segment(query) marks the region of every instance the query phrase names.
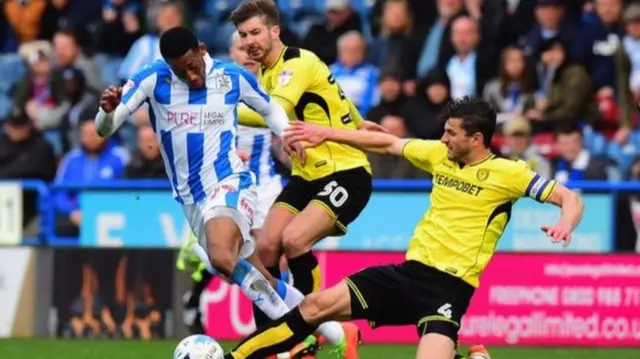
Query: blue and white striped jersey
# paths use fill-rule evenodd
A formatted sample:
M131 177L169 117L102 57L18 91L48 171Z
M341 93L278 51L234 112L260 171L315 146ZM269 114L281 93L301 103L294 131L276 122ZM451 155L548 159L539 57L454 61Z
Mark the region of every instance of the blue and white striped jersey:
M250 171L254 173L256 177L256 185L265 184L272 180L276 180L281 181L281 177L277 172L274 158L272 152L272 134L269 129L255 128L244 126L238 126L238 132L237 143L238 149L245 151L251 156L248 163Z
M205 58L206 74L206 86L201 89L192 89L184 82L178 79L165 61L159 60L136 73L125 85L123 89L122 102L130 112L134 111L144 102L148 103L151 124L156 134L169 179L172 185L175 197L180 203L189 204L200 202L209 196L218 183L229 176L242 174L241 178L252 178L236 153L237 105L242 101L259 113L269 113L270 98L260 87L254 75L233 63L214 60L208 54Z

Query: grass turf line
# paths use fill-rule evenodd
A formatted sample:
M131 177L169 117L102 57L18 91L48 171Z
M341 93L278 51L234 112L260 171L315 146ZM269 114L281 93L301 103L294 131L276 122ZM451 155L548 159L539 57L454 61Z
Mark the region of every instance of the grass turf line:
M148 342L136 341L92 340L17 339L0 339L0 358L58 359L169 359L177 341L165 340ZM639 349L563 349L557 348L551 349L533 348L504 347L489 349L493 359L636 359ZM392 345L362 345L359 356L363 359L415 358L415 346ZM318 359L330 359L329 351L325 350L319 354ZM232 344L224 343L224 348L229 348Z

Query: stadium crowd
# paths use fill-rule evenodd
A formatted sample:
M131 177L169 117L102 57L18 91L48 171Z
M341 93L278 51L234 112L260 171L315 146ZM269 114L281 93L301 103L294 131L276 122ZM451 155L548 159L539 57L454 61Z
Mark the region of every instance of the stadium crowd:
M378 122L396 136L438 139L443 127L436 114L449 99L468 95L483 96L499 113L500 134L494 138L495 148L505 154L527 160L539 173L563 182L571 180L615 180L640 178L640 133L635 105L640 99L640 4L617 0L276 0L282 14L284 43L310 49L329 65L338 82L368 120ZM123 84L134 71L160 57L158 33L182 24L192 27L214 56L225 59L234 28L227 17L241 0L5 0L0 18L0 117L3 121L0 143L0 178L32 178L45 180L88 181L124 178L162 178L166 177L146 109L138 110L116 138L105 141L96 134L93 120L102 88ZM375 178L417 178L426 176L401 158L371 157ZM81 218L76 193L59 193L56 198L61 234L75 234ZM623 205L640 210L640 199ZM33 218L35 208L25 218Z

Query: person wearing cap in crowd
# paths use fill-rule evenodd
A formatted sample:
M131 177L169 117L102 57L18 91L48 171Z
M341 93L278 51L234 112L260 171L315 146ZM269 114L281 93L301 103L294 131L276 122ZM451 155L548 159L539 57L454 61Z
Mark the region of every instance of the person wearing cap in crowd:
M541 53L540 48L543 41L553 38L560 38L566 43L573 44L579 35L579 28L574 23L565 20L566 16L565 1L561 0L537 0L535 10L536 26L529 31L526 35L519 39L519 44L524 48L532 63L536 63L540 59Z
M334 63L337 58L337 49L336 44L339 37L344 34L350 31L354 31L363 32L363 26L362 21L358 14L352 9L349 0L325 0L326 18L322 23L313 25L304 39L302 43L302 47L313 52L323 61L328 64Z
M527 162L530 168L545 178L551 178L552 174L552 168L549 161L538 153L536 147L532 145L531 138L531 126L528 120L521 116L516 116L504 123L502 130L505 137L505 147L502 151L511 158L516 159L520 159Z
M630 89L633 93L636 102L640 101L640 4L636 3L632 3L623 11L623 19L625 26L626 34L623 39L623 45L631 63L631 74L629 82Z
M0 180L13 179L29 179L50 182L55 176L57 163L52 146L44 138L41 133L34 128L33 123L23 111L15 111L2 125L2 131L0 131ZM37 235L36 220L37 210L36 193L28 191L23 191L23 214L24 236L28 237Z

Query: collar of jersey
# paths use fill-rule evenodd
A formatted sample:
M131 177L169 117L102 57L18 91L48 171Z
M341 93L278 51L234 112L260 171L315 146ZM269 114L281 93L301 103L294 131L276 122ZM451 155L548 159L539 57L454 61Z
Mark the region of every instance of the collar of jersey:
M209 74L212 72L215 66L214 65L215 62L213 58L207 53L205 53L204 57L206 73Z
M484 158L472 164L466 164L458 163L459 168L470 167L472 167L478 165L487 161L495 157L495 153L491 153Z
M266 70L273 68L282 58L284 54L288 48L287 46L284 46L276 61L268 68L265 68L267 67L263 65L262 68L263 71Z

